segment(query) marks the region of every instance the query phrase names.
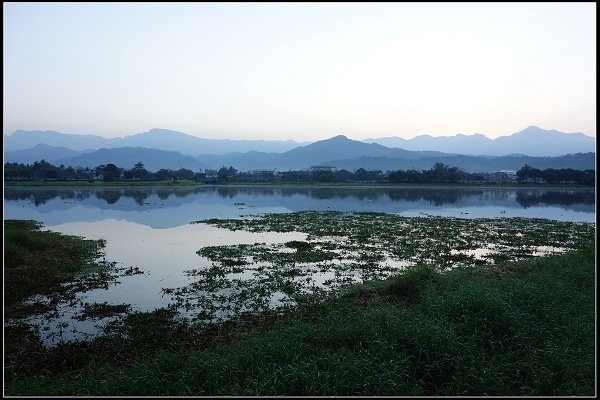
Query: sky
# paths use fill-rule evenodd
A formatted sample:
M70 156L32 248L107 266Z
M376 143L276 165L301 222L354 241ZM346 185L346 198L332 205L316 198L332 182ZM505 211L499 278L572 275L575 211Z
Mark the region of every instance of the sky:
M407 139L422 134L437 136L480 133L492 138L511 134L532 125L567 132L579 132L596 137L596 3L150 3L3 3L3 133L10 134L16 130L44 130L115 137L164 128L208 138L314 141L342 134L354 139L400 136Z

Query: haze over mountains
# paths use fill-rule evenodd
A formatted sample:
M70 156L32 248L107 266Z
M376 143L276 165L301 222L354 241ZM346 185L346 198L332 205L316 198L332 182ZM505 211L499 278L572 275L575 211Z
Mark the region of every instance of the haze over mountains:
M61 146L73 150L86 150L104 148L133 147L142 147L182 152L182 154L195 156L201 154L224 154L232 152L262 151L267 152L283 152L294 148L302 144L291 140L284 141L272 140L245 140L211 139L201 138L180 132L164 129L151 129L150 131L116 138L106 138L95 135L82 135L68 134L52 131L28 131L18 130L9 136L4 136L5 151L28 149L39 144L44 144L52 146Z
M595 169L595 139L579 133L567 134L556 131L548 131L532 126L517 133L492 140L482 135L459 135L448 137L419 136L409 140L393 137L359 141L349 139L342 135L304 145L293 141L205 139L179 132L162 129L155 129L126 137L109 139L92 135L74 135L48 131L18 131L4 138L4 162L30 163L43 159L56 165L95 167L102 164L112 163L125 168L130 168L140 160L148 170L188 168L194 170L232 166L240 170L265 169L295 170L317 165L328 165L350 170L358 168L387 170L412 168L427 169L437 162L459 167L470 172L490 172L505 169L517 170L525 164L538 168L558 168Z
M439 136L421 135L411 139L405 139L397 137L387 137L376 139L365 139L364 141L370 143L377 143L390 147L399 147L408 150L434 150L467 155L488 155L501 156L515 153L533 156L557 156L574 153L595 151L595 139L580 133L572 133L568 134L553 130L545 130L535 126L530 126L509 136L501 136L495 139L491 139L481 134L467 135L460 134L453 136Z

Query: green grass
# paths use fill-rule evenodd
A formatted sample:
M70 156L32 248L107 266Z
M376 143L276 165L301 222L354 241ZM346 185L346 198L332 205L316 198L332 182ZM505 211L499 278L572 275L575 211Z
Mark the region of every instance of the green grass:
M157 187L155 186L164 187L178 187L201 186L204 184L193 180L157 181L139 181L113 182L95 181L91 182L83 180L85 181L6 181L3 183L7 186L22 187Z
M5 316L11 316L13 312L20 308L21 302L28 297L35 294L48 294L57 291L60 284L69 280L81 273L94 267L93 261L98 255L104 243L100 241L84 240L78 237L62 235L54 232L40 230L41 224L35 221L17 220L4 220L4 310Z
M511 188L530 189L549 188L563 188L571 190L583 189L588 190L589 186L575 184L531 183L429 183L400 183L378 182L234 182L220 183L216 185L206 184L192 180L160 181L142 181L112 182L96 181L90 182L85 181L4 181L5 186L14 187L132 187L148 187L163 186L170 187L203 186L260 187L264 186L287 187L314 187L355 188L359 187L380 188L427 188L431 187L440 188Z
M421 265L411 268L403 275L350 287L323 300L323 296L306 296L298 306L288 309L281 315L237 320L204 329L175 323L167 311L133 315L124 336L83 344L65 344L46 352L44 368L5 371L5 395L163 395L246 395L250 396L299 395L402 395L593 396L595 391L595 248L591 238L569 253L484 267L458 269L442 274L434 268Z

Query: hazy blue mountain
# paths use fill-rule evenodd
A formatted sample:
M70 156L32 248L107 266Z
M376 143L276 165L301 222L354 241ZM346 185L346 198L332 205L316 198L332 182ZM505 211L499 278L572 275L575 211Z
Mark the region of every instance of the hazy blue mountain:
M416 159L426 157L448 155L440 152L424 151L415 152L397 148L390 148L377 144L368 144L360 141L352 140L343 135L339 135L329 139L318 141L305 146L301 146L286 152L270 161L280 169L298 169L326 163L331 160L340 159L348 159L360 157L390 157L412 159Z
M123 137L109 139L93 135L83 135L67 134L51 131L25 131L19 130L8 136L4 136L5 151L11 151L31 148L39 144L44 144L52 146L60 146L75 150L127 147L140 147L176 151L183 154L195 156L201 154L224 154L234 152L260 151L267 152L283 152L299 146L300 143L290 140L240 140L218 139L206 139L171 130L161 129L153 129L149 131Z
M460 134L453 136L439 136L421 135L411 139L405 139L397 137L389 137L373 139L364 139L365 143L376 143L391 147L398 147L408 150L433 150L459 154L476 155L493 155L497 156L513 154L515 153L533 156L556 156L581 152L595 152L595 138L587 136L581 133L564 133L554 130L545 130L535 126L531 126L523 130L508 136L502 136L495 139L491 139L481 134L467 135Z
M147 170L155 172L160 169L169 169L176 170L181 168L185 168L194 171L206 168L206 165L193 157L183 155L178 152L144 148L140 147L121 147L123 148L104 149L100 149L83 155L56 160L55 165L63 164L67 166L79 166L92 168L101 165L111 163L123 168L130 169L138 162L142 162Z
M29 149L40 144L56 147L64 147L73 150L81 151L88 149L94 149L112 147L110 144L110 139L94 135L82 135L68 134L52 131L31 131L17 130L11 135L4 135L4 152L19 150Z
M432 157L416 159L391 158L387 157L364 157L349 159L332 160L326 164L342 169L352 170L358 168L386 170L405 170L413 168L418 170L429 169L437 162L460 168L468 172L492 172L502 170L520 170L526 163L537 169L558 168L569 168L581 170L590 169L595 169L595 153L578 153L554 157L514 156L491 157L462 155L446 157Z
M459 167L468 171L495 171L505 169L519 170L526 163L538 168L556 168L595 169L595 153L575 154L562 157L535 157L518 154L528 152L530 147L540 146L549 141L557 143L563 140L563 148L569 148L570 139L593 139L580 134L564 134L554 131L544 131L534 126L508 137L500 138L493 141L481 135L474 135L476 140L482 142L489 141L499 148L506 148L506 156L478 156L462 155L432 151L415 151L352 140L340 135L282 152L248 151L240 152L230 151L225 154L216 154L209 151L225 151L228 145L233 143L248 142L264 144L268 141L237 141L202 139L174 131L155 130L122 138L106 139L89 135L86 140L81 135L73 145L83 147L79 150L63 147L39 145L23 150L8 150L5 154L5 161L31 162L44 159L55 164L95 167L103 164L112 163L124 168L132 168L135 163L142 161L148 170L188 168L195 171L208 168L217 169L223 166L232 166L240 170L264 169L295 170L317 165L330 165L351 170L361 168L389 170L414 168L427 169L437 162ZM38 140L44 135L62 142L76 135L67 135L54 132L29 132L19 131L4 140L17 136L11 143L16 146L23 145L31 138ZM81 155L82 149L88 149L92 140L110 140L111 145L122 143L145 143L145 146L124 146L113 148L103 148ZM473 147L467 143L473 136L458 135L454 140L462 141L461 146L456 152L473 152ZM170 149L186 147L186 154L194 154L194 157ZM439 138L421 136L422 140ZM147 146L161 146L161 149L151 148ZM441 138L453 143L449 138Z
M27 164L31 164L36 161L46 160L48 162L52 163L63 158L74 157L86 152L84 151L77 151L62 147L51 146L43 144L40 144L28 149L9 151L4 153L4 162L17 162Z
M195 157L204 164L207 165L207 168L217 169L223 166L233 166L239 170L268 169L272 169L279 168L275 162L282 153L271 153L252 151L251 152L241 153L231 153L222 155L210 154L205 154Z
M515 152L529 155L544 156L555 156L576 153L595 152L596 139L580 133L564 133L554 130L545 130L535 126L531 126L510 136L502 136L495 139L494 141L500 152L507 154Z
M180 132L164 129L152 129L150 131L115 139L119 146L143 146L141 147L178 151L184 154L196 156L200 154L225 154L235 152L241 153L250 151L273 152L283 152L295 148L301 144L291 140L241 140L219 139L211 139L201 138Z
M308 167L325 163L333 158L369 156L376 157L380 156L399 157L414 159L422 157L443 156L448 154L437 152L415 152L389 148L376 144L368 144L358 141L349 139L341 134L329 139L318 141L304 146L300 146L283 153L250 152L242 153L231 153L223 155L206 154L195 157L212 168L231 165L240 170L267 169L291 170L308 168Z
M265 169L292 170L308 168L315 165L329 165L350 170L361 168L386 170L415 168L420 169L429 169L437 162L461 168L471 172L489 172L501 170L517 170L527 163L537 168L558 168L595 169L595 153L578 154L555 157L538 157L518 155L502 156L474 156L450 154L438 152L419 152L388 148L375 144L367 144L351 140L342 135L294 149L284 153L262 153L258 152L234 153L223 155L204 155L196 157L210 168L217 168L230 165L240 170Z

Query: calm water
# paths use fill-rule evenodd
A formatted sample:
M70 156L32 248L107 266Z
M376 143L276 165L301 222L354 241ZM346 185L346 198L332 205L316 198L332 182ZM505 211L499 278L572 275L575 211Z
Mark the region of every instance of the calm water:
M303 240L306 235L301 233L262 233L234 232L202 224L189 225L191 221L210 218L236 218L255 214L312 210L369 211L395 213L406 216L435 215L469 218L484 217L515 217L546 218L564 221L595 222L595 189L557 190L473 189L453 189L421 188L413 189L226 187L204 187L193 189L31 189L4 188L4 219L32 219L42 222L46 228L63 233L106 240L105 258L123 267L139 267L145 274L124 277L107 289L92 290L77 296L80 302L130 303L133 310L148 311L167 305L171 299L161 293L161 289L187 286L194 278L187 275L183 271L209 267L211 261L195 253L203 246L248 243L282 243L292 240ZM33 318L30 322L43 327L48 344L95 335L103 321L78 321L70 318L82 310L64 303L61 317L55 319Z
M235 218L251 214L277 212L289 212L311 210L368 211L395 213L407 216L426 214L467 218L488 217L516 217L545 218L566 221L595 222L595 189L560 190L460 189L418 188L414 189L334 188L213 187L203 187L194 189L65 189L26 189L4 188L4 219L35 219L50 227L67 222L95 222L111 218L145 225L155 229L169 228L183 225L195 220L210 218Z

